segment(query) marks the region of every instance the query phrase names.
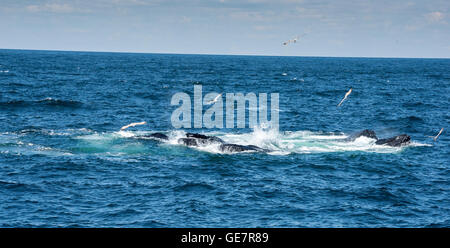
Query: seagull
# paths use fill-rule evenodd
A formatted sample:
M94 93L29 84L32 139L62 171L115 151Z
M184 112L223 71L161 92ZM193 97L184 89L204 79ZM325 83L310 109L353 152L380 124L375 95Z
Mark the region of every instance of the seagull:
M292 43L296 43L300 38L301 37L302 37L306 34L301 34L303 35L297 35L294 39L290 40L287 41L282 43L283 45L287 45L292 42Z
M218 101L219 97L221 97L222 93L220 94L218 94L213 100L208 102L208 103L205 104L208 105L209 105L214 103Z
M441 129L437 135L433 138L434 140L435 142L441 134L443 132L444 128L441 128Z
M346 93L344 97L338 105L337 104L338 107L342 105L342 104L347 98L351 93L352 92L352 88L350 88L350 90Z
M145 125L146 123L144 120L143 122L131 123L125 126L121 127L120 131L122 131L130 127L133 127L139 125Z

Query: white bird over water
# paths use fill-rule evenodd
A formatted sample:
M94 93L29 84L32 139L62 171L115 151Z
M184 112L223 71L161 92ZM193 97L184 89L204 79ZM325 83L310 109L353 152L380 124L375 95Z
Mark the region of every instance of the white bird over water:
M222 93L220 94L218 94L213 100L208 102L208 103L205 104L208 105L209 105L214 103L218 101L219 97L221 97Z
M434 137L433 136L434 141L436 141L443 131L445 129L443 128L442 127L438 134Z
M125 126L121 127L120 131L122 131L130 127L133 127L139 125L145 125L146 123L144 120L143 122L131 123Z
M342 104L352 92L352 88L350 88L350 90L346 93L344 97L338 105L337 104L338 107L342 105Z

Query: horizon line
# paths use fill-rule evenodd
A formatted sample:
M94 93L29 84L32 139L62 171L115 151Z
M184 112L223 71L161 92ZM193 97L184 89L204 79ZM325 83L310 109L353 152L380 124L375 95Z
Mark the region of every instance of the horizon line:
M272 57L298 57L321 58L357 58L380 59L450 59L450 57L395 57L377 56L373 57L367 56L334 56L312 55L272 55L250 54L223 54L217 53L219 54L209 53L181 53L159 52L141 52L119 51L109 51L87 50L71 50L49 49L44 49L12 48L0 48L0 50L28 51L33 51L56 52L72 52L77 53L75 52L83 53L81 52L88 53L107 53L130 54L151 54L174 55L193 55L216 56L249 56Z

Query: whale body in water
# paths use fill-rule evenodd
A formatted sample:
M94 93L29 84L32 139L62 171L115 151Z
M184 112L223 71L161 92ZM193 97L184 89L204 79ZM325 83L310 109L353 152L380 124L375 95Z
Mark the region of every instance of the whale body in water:
M162 140L168 140L169 138L168 136L162 133L153 133L153 134L142 136L139 137L154 138Z
M350 136L345 140L348 141L353 141L358 138L362 136L378 140L378 138L373 130L366 129L362 131L361 131Z
M271 152L270 150L258 147L259 146L251 145L246 145L228 144L223 144L218 148L222 151L225 152L243 152L247 151L254 152Z
M245 151L252 152L270 152L269 150L261 148L257 146L251 145L242 145L225 143L222 139L214 136L210 136L194 133L187 133L185 138L179 138L178 143L188 146L192 146L196 147L204 145L213 144L219 144L219 150L223 152L247 152Z
M177 143L180 144L191 147L196 147L203 146L211 144L215 144L219 145L219 150L223 152L270 152L270 150L266 149L253 145L242 145L226 143L221 139L215 136L211 136L195 133L186 133L186 137L177 139ZM138 136L137 138L152 139L162 141L166 141L170 138L168 136L162 133L156 133Z
M364 130L359 132L353 135L346 139L348 141L353 141L357 138L364 136L365 137L371 138L376 140L375 144L380 145L386 145L394 147L397 147L409 144L411 139L409 135L403 134L389 138L382 139L378 139L375 132L372 130L366 129Z
M408 144L410 143L410 136L409 136L405 134L400 134L402 135L395 136L391 138L384 139L380 139L376 141L376 144L379 145L387 145L396 147Z
M195 133L186 133L185 137L179 138L177 141L178 144L184 145L190 147L198 147L205 146L213 144L217 145L219 150L222 152L232 153L239 152L271 152L271 150L262 148L254 145L243 145L227 143L219 137ZM403 134L389 138L379 139L376 134L373 130L366 129L356 133L343 140L350 143L360 137L367 137L376 140L374 144L381 145L385 145L394 147L398 147L409 144L411 139L409 135ZM153 139L159 141L168 141L169 137L165 134L157 132L151 134L139 136L136 138Z

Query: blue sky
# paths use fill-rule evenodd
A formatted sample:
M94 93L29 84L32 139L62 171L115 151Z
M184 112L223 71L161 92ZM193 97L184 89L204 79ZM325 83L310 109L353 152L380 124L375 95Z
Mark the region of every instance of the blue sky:
M73 1L59 0L2 0L0 4L0 48L17 49L28 49L168 53L226 54L278 55L301 56L413 57L450 58L450 1L446 0L414 1L410 0L389 1L351 0L280 0L276 1L262 0L147 0L77 0ZM305 34L298 43L283 46L282 42L293 38L299 34Z

